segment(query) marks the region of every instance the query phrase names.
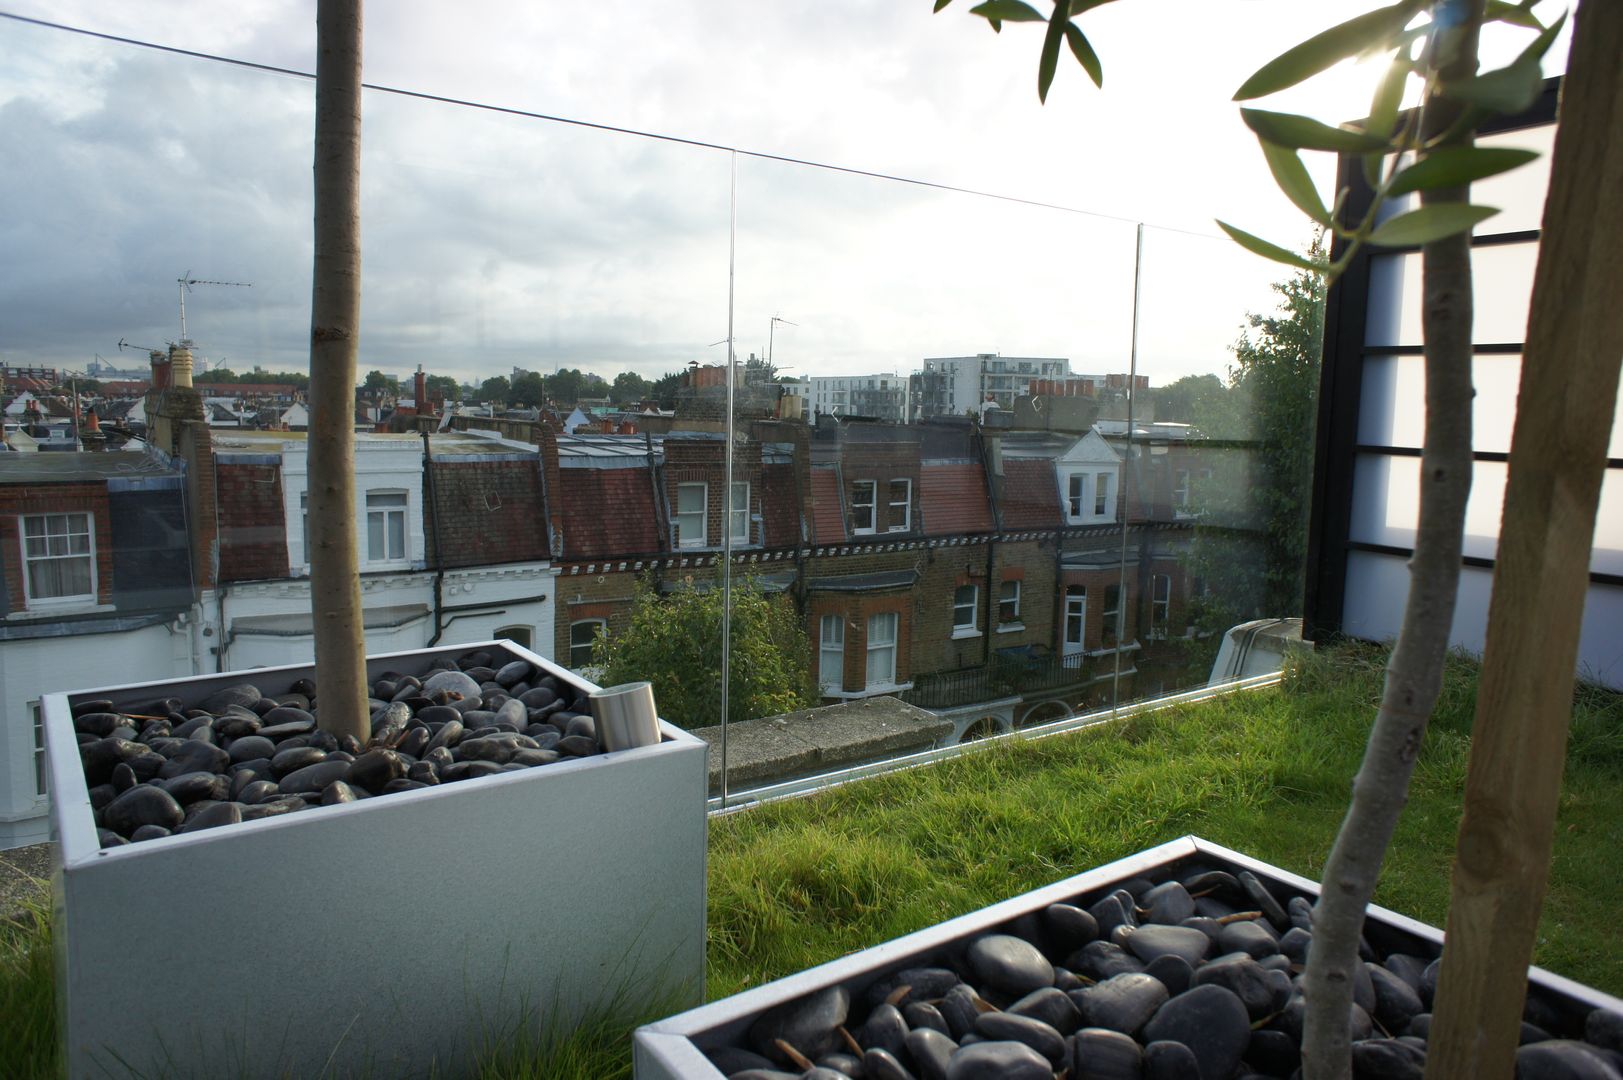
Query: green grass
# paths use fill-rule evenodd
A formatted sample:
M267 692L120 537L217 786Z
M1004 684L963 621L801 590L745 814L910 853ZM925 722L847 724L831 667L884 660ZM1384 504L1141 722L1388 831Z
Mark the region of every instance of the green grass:
M718 998L895 937L1191 832L1315 879L1342 817L1381 684L1383 651L1349 644L1305 659L1292 668L1283 687L1147 714L1086 732L993 746L949 761L711 820L707 992ZM1623 778L1623 696L1583 689L1575 703L1553 865L1534 962L1609 993L1623 994L1623 935L1615 915L1623 898L1623 822L1615 797ZM1450 866L1463 788L1476 679L1470 661L1454 660L1417 767L1408 808L1388 856L1376 902L1429 923L1446 921ZM21 1048L17 1076L53 1076L48 927L39 917L0 936L0 1046ZM478 1079L630 1077L628 1022L599 1018L566 1041L519 1037L486 1055Z

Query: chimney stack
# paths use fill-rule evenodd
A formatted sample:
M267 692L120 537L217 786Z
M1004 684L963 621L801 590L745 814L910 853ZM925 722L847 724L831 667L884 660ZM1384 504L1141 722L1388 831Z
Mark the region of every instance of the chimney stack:
M417 415L428 415L429 411L427 407L426 392L426 380L423 366L419 363L414 379L414 404Z
M149 353L149 359L151 367L151 379L152 389L159 390L168 388L171 384L170 378L171 368L169 361L162 352L154 350Z
M193 386L192 377L193 355L186 341L179 344L170 346L170 378L173 386L179 388L189 388Z

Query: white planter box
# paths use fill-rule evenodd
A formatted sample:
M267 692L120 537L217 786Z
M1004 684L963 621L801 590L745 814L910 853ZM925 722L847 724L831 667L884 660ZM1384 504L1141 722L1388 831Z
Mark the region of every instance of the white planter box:
M636 1080L726 1080L701 1051L745 1043L744 1034L757 1016L769 1009L835 985L843 985L854 999L880 976L910 967L932 965L949 954L954 944L1002 927L1023 915L1039 912L1052 903L1072 901L1085 894L1102 895L1118 884L1142 876L1154 881L1178 878L1209 869L1250 870L1278 897L1295 893L1317 898L1318 884L1190 835L983 909L638 1029L634 1036L634 1073ZM1437 956L1444 940L1441 931L1375 905L1368 906L1364 934L1380 953L1401 947L1414 955ZM1599 1007L1623 1013L1623 1001L1537 968L1529 968L1529 981L1551 1002L1582 1012Z
M59 866L53 876L58 1010L69 1077L124 1075L270 1077L373 1076L457 1075L486 1044L529 1023L568 1027L581 1012L629 987L669 992L684 1003L702 1001L706 852L704 743L665 723L660 744L111 848L99 846L70 711L76 702L106 698L127 706L171 695L193 702L224 686L250 681L274 696L313 670L303 665L48 696L43 700ZM420 675L432 660L485 649L504 661L524 658L569 683L596 688L509 642L485 642L371 657L369 680L389 669Z

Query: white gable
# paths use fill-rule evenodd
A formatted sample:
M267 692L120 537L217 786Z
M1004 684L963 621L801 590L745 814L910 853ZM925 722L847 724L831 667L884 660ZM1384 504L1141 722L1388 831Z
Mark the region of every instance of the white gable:
M1116 465L1120 463L1120 457L1096 428L1090 430L1078 440L1058 458L1056 464L1062 468L1067 465L1090 464L1101 464Z

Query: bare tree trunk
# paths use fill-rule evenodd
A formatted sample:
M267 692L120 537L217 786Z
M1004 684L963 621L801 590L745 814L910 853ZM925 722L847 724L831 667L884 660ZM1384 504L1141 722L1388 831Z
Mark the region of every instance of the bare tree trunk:
M1365 910L1373 895L1387 848L1406 802L1412 771L1440 688L1457 596L1466 506L1472 475L1472 293L1469 234L1462 234L1424 245L1422 259L1426 416L1421 464L1419 519L1404 619L1388 666L1381 701L1347 813L1325 867L1303 987L1305 1001L1303 1063L1306 1080L1346 1080L1351 1074L1349 1021L1354 973ZM1455 42L1433 42L1431 63L1442 80L1474 74L1482 1L1468 2ZM1435 79L1429 79L1421 136L1434 138L1452 126L1459 109L1434 94ZM1467 187L1423 192L1422 205L1465 202Z
M318 715L322 728L338 736L349 734L365 744L370 733L357 541L357 506L354 481L354 398L360 306L360 252L359 197L362 13L360 0L319 0L314 173L314 261L311 340L308 528Z
M1623 202L1623 142L1615 136L1623 119L1623 3L1589 0L1576 14L1570 67L1565 78L1519 392L1503 515L1444 950L1426 1076L1509 1080L1513 1073L1527 977L1549 870L1594 527L1617 391L1623 336Z

